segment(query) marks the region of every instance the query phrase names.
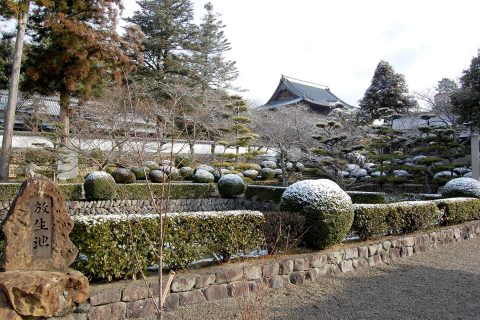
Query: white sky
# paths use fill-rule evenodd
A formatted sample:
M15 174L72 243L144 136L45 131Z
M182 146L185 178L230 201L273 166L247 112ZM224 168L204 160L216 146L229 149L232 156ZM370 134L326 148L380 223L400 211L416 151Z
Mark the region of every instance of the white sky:
M322 0L211 0L216 11L222 14L226 35L232 46L227 58L236 61L240 76L235 84L247 90L243 96L260 104L268 100L278 84L281 74L329 86L334 94L351 104L357 105L370 83L376 66L381 59L388 61L396 71L405 75L410 91L418 91L433 87L444 77L457 79L468 66L480 47L480 0L459 0L455 1L437 0L406 0L400 1L362 0ZM125 0L125 16L138 8L134 0ZM205 0L193 0L197 16L203 15Z

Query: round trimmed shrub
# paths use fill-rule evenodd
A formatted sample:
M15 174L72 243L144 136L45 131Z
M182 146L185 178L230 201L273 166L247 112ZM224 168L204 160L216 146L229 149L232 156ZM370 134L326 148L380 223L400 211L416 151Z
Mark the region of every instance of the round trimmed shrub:
M218 182L221 177L225 175L230 173L230 170L222 168L220 169L218 169L213 172L214 180L216 182Z
M463 177L461 178L456 178L449 181L445 184L442 194L443 197L471 197L480 198L480 182L472 178L467 178Z
M344 191L333 181L326 179L320 179L316 180L305 180L295 183L287 188L282 196L280 206L282 211L298 212L305 216L307 230L304 238L306 245L314 249L322 249L340 242L345 238L352 225L354 217L354 213L352 203L350 196Z
M102 171L94 171L87 176L84 183L84 187L85 195L86 199L90 201L105 200L111 200L115 198L117 194L116 187L116 183L113 177L109 173Z
M280 177L282 174L282 169L274 169L275 175L275 177Z
M134 167L129 170L135 175L135 176L137 180L146 180L150 171L151 170L147 167Z
M194 170L190 167L186 166L179 168L179 173L181 177L185 179L189 179L193 177L194 173Z
M160 166L173 166L174 164L174 162L170 160L162 160L159 162Z
M214 178L213 174L206 170L202 169L198 169L193 176L193 181L197 183L207 183L214 182Z
M234 198L242 194L246 189L246 185L242 178L236 174L226 174L219 179L218 184L218 191L222 198Z
M172 180L178 178L179 174L179 172L177 168L173 166L165 165L164 166L160 166L159 170L163 171L166 174L170 176Z
M258 171L261 170L261 166L257 164L251 164L250 166L250 170L254 170Z
M144 162L144 166L145 166L149 168L153 167L157 168L159 165L158 166L157 162L153 161L146 161Z
M164 171L160 170L152 170L149 174L149 178L152 182L157 183L162 183L168 180L168 176Z
M214 168L208 165L202 164L201 165L197 165L195 168L195 172L199 170L204 170L209 172L213 174L213 173L215 170Z
M116 183L128 184L133 183L137 180L135 174L128 169L124 168L117 168L111 174L114 179Z
M262 179L266 180L271 179L275 177L275 170L270 168L263 168L260 170L260 174L262 178Z
M295 165L295 170L300 172L304 171L305 167L304 164L303 164L299 162L298 161Z
M248 178L253 179L254 179L258 176L259 172L256 170L250 169L252 170L247 170L243 171L243 175Z
M177 155L175 158L175 163L176 167L180 168L183 167L191 167L194 163L192 159L187 155Z
M264 168L276 169L277 167L277 166L276 162L267 160L268 161L262 161L260 164L261 167Z

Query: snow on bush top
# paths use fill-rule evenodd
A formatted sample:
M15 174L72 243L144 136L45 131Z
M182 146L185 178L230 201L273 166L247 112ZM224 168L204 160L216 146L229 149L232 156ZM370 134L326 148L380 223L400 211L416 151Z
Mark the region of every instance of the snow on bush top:
M202 165L198 165L195 167L195 171L202 170L208 171L208 172L212 173L216 170L214 168L208 165L200 164Z
M480 182L472 178L467 178L464 177L460 178L456 178L451 180L445 184L442 195L445 197L456 196L470 196L480 198Z
M364 177L368 175L368 174L367 170L363 169L359 169L357 170L356 170L352 172L351 171L351 176L357 178Z
M252 216L263 217L262 213L258 211L242 210L233 210L229 211L216 211L194 212L178 212L162 214L163 217L171 218L184 217L194 217L200 219L217 218L246 215L247 216ZM140 219L150 219L159 218L159 214L132 214L128 215L120 214L114 214L110 215L98 215L76 216L73 217L75 222L89 224L93 225L107 221L113 221L117 222L124 221Z
M114 178L108 173L104 171L95 171L91 173L84 179L87 181L99 180L103 179L108 180L113 180L114 182Z
M243 172L244 176L248 177L252 177L254 178L258 176L259 172L257 170L249 169L251 170L246 170Z
M355 164L348 164L346 167L346 171L350 173L354 172L355 171L360 170L360 166L359 166Z
M276 169L277 167L277 166L276 162L267 160L268 161L262 161L260 164L261 167L264 168Z
M282 196L282 202L286 209L297 211L306 211L329 210L327 211L338 210L351 209L352 202L350 196L344 191L333 181L326 179L319 179L317 180L305 180L295 183L287 188L286 189Z
M433 178L435 179L436 178L444 177L457 176L456 174L451 172L452 171L441 171L437 173L436 173Z
M219 179L218 183L221 184L245 184L242 178L236 174L226 174Z
M407 176L409 175L408 171L404 170L394 170L393 172L394 176L399 177L403 176Z

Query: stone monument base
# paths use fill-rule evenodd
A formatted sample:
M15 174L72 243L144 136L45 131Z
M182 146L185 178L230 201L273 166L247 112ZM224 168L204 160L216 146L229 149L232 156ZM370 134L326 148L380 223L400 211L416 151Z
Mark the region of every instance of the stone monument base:
M24 318L61 316L66 314L74 309L76 305L86 302L89 296L89 283L87 278L80 271L69 270L65 272L57 271L16 271L0 272L0 319L11 320L20 320Z

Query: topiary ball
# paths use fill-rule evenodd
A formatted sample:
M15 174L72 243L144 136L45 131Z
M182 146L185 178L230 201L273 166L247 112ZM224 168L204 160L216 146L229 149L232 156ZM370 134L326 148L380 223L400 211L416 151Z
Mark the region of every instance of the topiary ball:
M193 181L197 183L207 183L214 182L214 178L213 174L207 171L208 170L198 169L193 176Z
M259 174L260 173L256 170L250 169L251 170L247 170L243 171L243 175L246 177L251 179L255 179Z
M131 168L130 170L135 176L137 180L146 180L150 171L151 170L147 167L133 167L135 168Z
M275 170L270 168L263 168L260 170L260 174L262 178L262 179L266 180L271 179L275 177Z
M213 174L213 172L216 170L211 166L203 164L200 165L197 165L195 168L195 172L199 170L204 170L209 172Z
M128 184L133 183L137 180L135 174L128 169L124 168L117 168L111 174L114 179L116 183L121 183Z
M168 175L164 172L160 170L152 170L149 174L149 180L155 183L163 183L168 180Z
M277 166L276 162L267 160L268 161L262 161L260 164L261 167L264 168L276 169L277 167Z
M246 190L246 185L242 178L236 174L226 174L220 178L217 185L219 193L222 198L234 198L242 194Z
M340 242L344 239L351 227L353 222L354 214L352 203L350 196L344 191L333 181L326 179L320 179L316 180L304 180L296 183L288 187L282 195L280 207L282 211L298 212L305 216L306 224L308 228L304 237L305 242L310 248L317 249L322 249Z
M176 167L180 168L183 167L190 167L194 164L192 159L187 155L177 155L175 158L175 163Z
M168 177L169 175L171 180L175 180L179 175L179 171L176 167L172 166L167 166L163 165L165 166L161 166L159 170L163 171Z
M116 183L114 179L111 175L106 172L102 171L94 171L87 176L84 183L84 187L85 195L86 199L90 201L105 200L111 200L115 198L117 194L116 187Z
M215 170L213 173L212 173L214 177L214 181L217 182L218 182L221 177L225 175L230 173L230 170L223 168Z
M186 167L180 167L179 172L180 176L184 179L189 179L193 177L194 171L191 167L184 166Z
M480 182L472 178L461 177L463 178L456 178L451 180L446 183L443 189L442 197L471 197L480 198Z

